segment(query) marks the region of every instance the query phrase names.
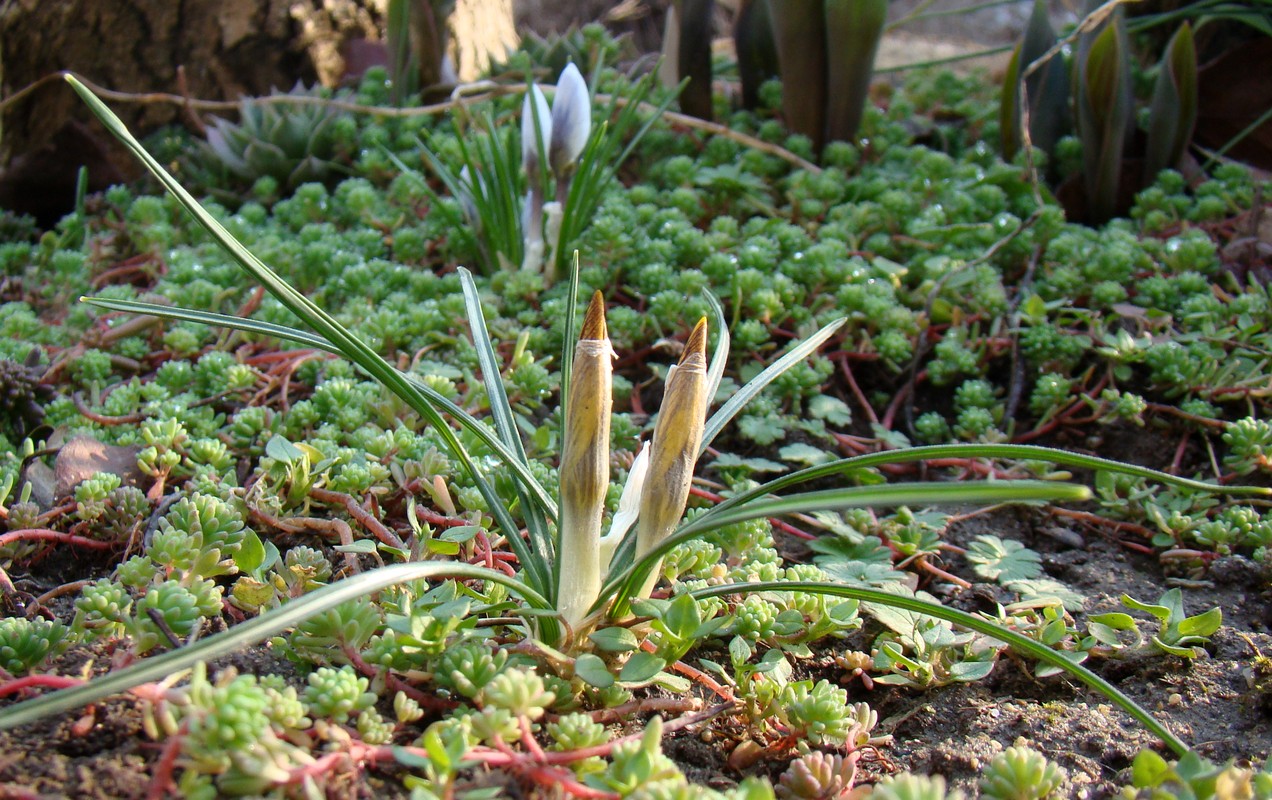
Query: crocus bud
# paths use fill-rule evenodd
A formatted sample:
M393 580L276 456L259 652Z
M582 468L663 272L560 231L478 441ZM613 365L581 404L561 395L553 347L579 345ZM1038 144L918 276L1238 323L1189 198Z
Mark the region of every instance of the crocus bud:
M600 554L600 530L609 480L609 454L613 349L607 334L603 297L596 291L587 310L573 362L566 408L564 442L560 468L560 490L557 609L568 624L577 625L597 598L601 587Z
M591 130L591 101L585 81L575 64L571 63L561 72L552 106L551 142L548 155L551 168L560 181L568 175L586 146Z
M522 161L526 174L529 189L523 209L523 237L524 251L522 269L531 272L540 272L546 248L543 239L543 212L544 200L542 170L539 157L541 148L548 148L551 140L552 120L546 99L537 85L532 85L526 94L523 102L521 135Z
M668 536L683 516L704 430L706 413L709 402L706 347L707 321L703 317L693 329L680 360L667 379L664 396L652 440L650 461L642 494L637 532L636 558L643 557ZM659 572L654 568L640 595L647 596Z
M532 186L539 182L539 155L541 146L546 152L552 140L553 119L547 100L537 85L531 85L524 98L522 111L521 140L523 165Z

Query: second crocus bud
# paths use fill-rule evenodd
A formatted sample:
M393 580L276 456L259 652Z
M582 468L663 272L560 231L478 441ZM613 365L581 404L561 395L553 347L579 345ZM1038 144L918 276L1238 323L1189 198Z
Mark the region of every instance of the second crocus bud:
M709 398L706 346L707 340L707 321L703 317L693 329L680 360L669 375L652 440L650 457L642 493L637 531L636 558L643 557L667 537L683 517L704 431ZM647 597L659 571L655 566L639 595Z
M550 146L552 126L551 113L546 99L538 86L532 83L523 100L521 135L522 162L527 178L528 191L523 212L524 250L522 269L537 273L541 268L545 250L543 226L543 212L545 201L543 188L544 180L539 154Z
M599 596L601 585L600 531L609 481L609 450L612 401L612 366L614 354L607 332L603 296L596 291L587 310L573 361L565 415L564 441L559 474L560 490L557 609L571 626L576 626Z
M552 122L550 146L548 152L549 165L559 182L568 178L585 147L591 132L591 101L586 83L575 65L570 62L562 72L558 81L551 111ZM558 186L558 195L562 194Z
M552 139L552 115L547 101L543 93L537 85L532 84L526 94L523 102L521 131L522 162L531 187L540 182L540 151L549 149Z

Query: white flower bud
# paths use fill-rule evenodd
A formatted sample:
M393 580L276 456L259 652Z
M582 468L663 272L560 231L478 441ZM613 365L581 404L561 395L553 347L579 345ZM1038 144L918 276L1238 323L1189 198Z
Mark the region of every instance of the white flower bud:
M547 150L552 140L553 118L546 98L537 85L532 85L526 94L523 102L521 126L521 140L523 165L532 185L538 181L540 147Z
M572 62L561 72L552 106L551 141L548 156L550 165L559 180L568 174L584 150L591 132L591 101L586 83L577 67Z

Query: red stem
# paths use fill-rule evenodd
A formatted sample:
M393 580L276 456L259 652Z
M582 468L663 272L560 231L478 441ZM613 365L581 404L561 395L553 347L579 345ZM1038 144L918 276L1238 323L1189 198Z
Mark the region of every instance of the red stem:
M110 549L116 546L115 542L100 541L48 529L21 529L0 535L0 546L20 541L50 541L98 550Z

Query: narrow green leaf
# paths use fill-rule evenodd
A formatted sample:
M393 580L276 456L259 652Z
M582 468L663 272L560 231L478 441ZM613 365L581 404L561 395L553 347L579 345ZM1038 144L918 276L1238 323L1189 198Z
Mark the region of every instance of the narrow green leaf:
M108 673L83 685L17 703L0 711L0 730L6 730L79 707L128 690L145 683L159 680L204 661L209 661L266 639L351 599L364 596L403 582L447 578L465 580L485 580L505 586L533 608L553 612L550 603L531 587L498 571L464 564L416 562L391 565L368 571L315 590L221 633L206 637L192 644Z
M1005 69L1000 88L1000 101L999 118L1002 156L1005 161L1012 161L1024 143L1021 135L1022 121L1021 96L1021 57L1023 44L1018 44L1012 52Z
M461 266L459 273L471 335L478 358L491 411L499 437L516 462L528 470L529 464L518 430L516 419L503 384L501 363L490 338L476 285L470 272ZM545 595L551 597L556 595L554 571L554 546L545 517L549 510L531 493L527 493L519 481L513 483L526 518L530 544L527 555L534 555L530 563L522 563L523 568L542 577ZM508 539L521 538L514 532Z
M1150 108L1143 180L1145 185L1151 184L1161 170L1175 167L1183 155L1192 137L1197 118L1197 55L1191 27L1186 21L1170 40L1159 66Z
M715 586L691 591L694 597L703 598L742 593L746 594L770 591L804 591L851 599L908 610L953 623L964 628L989 636L1007 644L1018 652L1061 670L1102 695L1128 713L1179 755L1190 752L1189 747L1146 710L1112 684L1085 667L1070 660L1051 648L998 624L962 611L913 597L892 594L876 590L822 582L773 581Z
M716 341L712 352L712 356L708 369L708 395L709 403L713 403L719 389L725 371L730 350L731 338L728 327L728 322L721 304L714 294L709 291L705 290L701 293L711 308L714 317L712 329L716 332Z
M413 383L328 314L284 281L236 239L151 156L108 107L73 76L66 76L67 81L107 129L125 145L213 238L249 274L269 291L280 303L328 341L345 357L357 364L373 378L399 396L428 422L442 439L449 452L467 472L488 505L500 528L508 533L507 540L520 560L532 585L550 589L551 577L518 535L519 529L498 494L471 458L447 423ZM553 640L559 637L560 629L554 620L543 620L544 635Z
M946 503L971 504L981 503L1081 501L1090 497L1090 490L1081 485L1034 481L1013 481L1009 482L984 482L969 484L925 483L849 487L777 497L753 497L743 505L723 503L683 524L671 535L604 585L601 590L599 604L613 598L615 615L626 614L626 599L634 595L656 563L672 549L711 530L739 522L794 513L809 513L822 510L844 510L850 508L901 505L926 505Z
M700 456L726 425L756 396L775 379L812 354L846 322L846 318L842 318L829 324L791 349L741 388L713 415L707 421L699 454Z

